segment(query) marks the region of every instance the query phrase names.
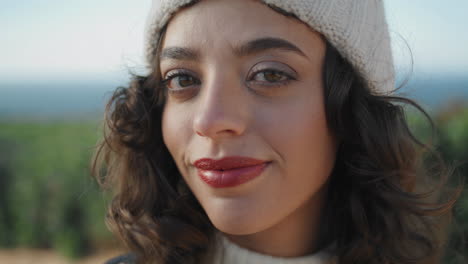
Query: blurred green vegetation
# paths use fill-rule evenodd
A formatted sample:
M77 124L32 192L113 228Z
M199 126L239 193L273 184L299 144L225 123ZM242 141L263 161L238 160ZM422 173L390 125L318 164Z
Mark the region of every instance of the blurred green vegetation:
M429 113L434 123L434 131L425 117L418 111L407 111L407 119L410 125L411 130L420 141L430 146L439 153L447 166L448 170L453 172L446 183L447 188L444 193L441 193L441 202L442 202L454 197L457 188L462 187L464 188L453 210L454 217L451 223L449 237L446 244L446 254L443 260L443 264L455 264L468 263L468 244L464 241L468 236L468 104L464 101L453 101L446 103L444 107L434 112ZM429 155L427 160L433 161L434 157ZM429 172L434 172L430 168Z
M89 166L94 147L101 135L100 124L96 121L50 121L46 122L0 121L0 248L23 247L52 248L69 257L77 257L86 254L95 248L114 240L104 224L105 206L109 198L99 190L98 186L89 174ZM449 163L468 161L468 106L462 104L448 104L448 107L432 114L437 130L434 140L435 147ZM455 259L468 250L467 246L461 239L463 234L468 235L468 192L464 191L456 206L455 213L458 225L454 228L452 243L458 246L458 252L451 252L445 263L455 263ZM418 137L426 140L430 138L430 127L422 115L409 112L408 118L412 129ZM468 168L465 162L458 167L457 173L468 180Z
M100 134L98 121L67 121L30 122L24 121L0 121L0 247L19 247L52 248L69 257L73 258L86 254L92 249L108 242L111 237L104 224L105 206L107 199L90 176L89 169L89 162Z

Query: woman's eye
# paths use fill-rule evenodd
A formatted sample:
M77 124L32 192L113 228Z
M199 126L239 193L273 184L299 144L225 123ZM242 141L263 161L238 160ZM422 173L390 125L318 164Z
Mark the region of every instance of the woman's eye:
M176 73L172 75L170 75L164 79L163 83L168 89L177 90L178 90L190 87L195 85L199 85L200 81L196 78L188 74L180 73Z
M297 80L297 73L290 67L282 63L276 62L263 62L254 66L251 71L252 73L248 79L252 89L254 86L259 88L266 87L264 88L280 87L288 85L292 81Z
M265 70L255 74L253 80L258 81L265 81L270 83L274 83L287 81L291 78L285 74L279 71L271 70Z

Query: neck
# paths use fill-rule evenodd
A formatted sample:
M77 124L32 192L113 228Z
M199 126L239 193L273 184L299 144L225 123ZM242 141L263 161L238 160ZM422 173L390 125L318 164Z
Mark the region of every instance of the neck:
M323 210L327 187L325 187L317 193L301 206L294 211L279 223L267 229L253 234L243 235L236 235L224 234L230 241L244 248L264 254L279 257L297 257L312 254L321 249L318 244L320 227L321 214Z

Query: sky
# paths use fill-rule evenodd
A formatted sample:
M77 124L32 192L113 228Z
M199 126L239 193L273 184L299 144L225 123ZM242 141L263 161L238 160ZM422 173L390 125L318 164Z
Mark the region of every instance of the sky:
M126 0L82 0L78 1L48 0L0 0L0 81L19 81L96 79L104 81L117 78L126 81L128 69L137 72L145 72L143 53L143 36L145 21L151 0L130 1ZM414 73L468 75L468 0L386 0L385 4L392 40L392 45L398 73L409 71L411 63L410 56L412 54L414 61L413 69Z

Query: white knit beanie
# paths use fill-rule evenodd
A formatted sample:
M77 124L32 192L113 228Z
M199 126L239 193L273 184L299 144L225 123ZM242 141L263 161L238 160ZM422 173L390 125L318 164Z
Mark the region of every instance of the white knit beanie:
M348 60L367 82L372 91L377 94L385 94L391 92L394 88L395 76L388 29L385 16L383 0L260 0L264 3L281 9L296 16L315 30L321 33L338 51L344 58ZM156 43L161 30L177 10L186 5L197 1L193 0L152 0L152 7L148 16L145 44L147 61L150 65L154 58L156 49Z

